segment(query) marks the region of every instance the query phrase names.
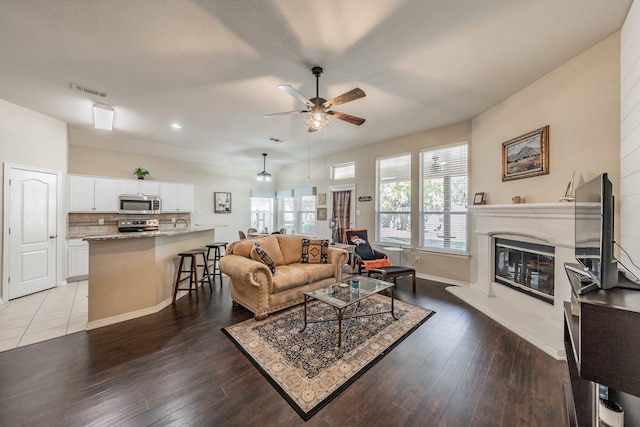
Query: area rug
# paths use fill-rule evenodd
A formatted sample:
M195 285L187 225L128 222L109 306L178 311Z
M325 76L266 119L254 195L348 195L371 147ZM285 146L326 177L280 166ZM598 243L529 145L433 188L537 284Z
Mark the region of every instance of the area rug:
M256 322L254 318L222 329L301 417L306 421L339 394L431 316L433 311L395 300L395 313L399 320L394 320L390 313L376 314L354 319L343 339L343 357L338 359L338 321L307 324L305 331L299 332L304 323L302 305L270 316L264 321ZM358 315L388 311L391 305L391 298L377 294L363 300L358 311ZM336 319L336 311L327 304L312 300L308 305L308 320Z

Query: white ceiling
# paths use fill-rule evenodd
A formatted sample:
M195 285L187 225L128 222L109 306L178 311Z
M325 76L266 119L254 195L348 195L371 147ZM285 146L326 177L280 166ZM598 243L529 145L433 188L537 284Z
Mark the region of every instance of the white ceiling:
M313 157L471 119L621 28L632 0L271 0L2 0L0 7L0 98L67 122L71 128L88 130L72 143L254 170L262 169L262 151L268 153L267 169L307 158L307 145L311 137ZM315 96L315 79L309 70L316 64L325 70L320 82L320 96L328 99L359 86L368 96L333 109L367 119L361 127L334 119L326 132L326 146L322 132L307 134L302 115L265 119L262 115L300 109L299 101L277 88L277 84L289 84L310 98ZM93 131L91 104L101 99L70 89L71 82L108 92L110 96L103 102L115 107L114 132ZM178 121L184 128L175 131L169 125ZM270 142L271 136L284 142Z

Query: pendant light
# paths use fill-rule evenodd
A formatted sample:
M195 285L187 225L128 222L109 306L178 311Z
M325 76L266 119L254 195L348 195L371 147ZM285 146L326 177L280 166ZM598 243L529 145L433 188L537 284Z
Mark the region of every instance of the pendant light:
M263 171L259 172L257 175L257 181L263 182L267 182L271 181L271 174L267 172L266 171L266 159L267 153L263 153Z

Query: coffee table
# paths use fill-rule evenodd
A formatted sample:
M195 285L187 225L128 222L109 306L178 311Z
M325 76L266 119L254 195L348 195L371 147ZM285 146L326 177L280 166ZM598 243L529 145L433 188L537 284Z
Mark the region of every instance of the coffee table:
M316 323L333 321L338 320L338 357L342 358L342 342L343 334L342 327L343 320L350 320L345 329L346 333L353 319L385 313L389 313L393 316L394 320L398 320L394 312L395 290L395 284L390 282L363 276L351 276L337 283L315 290L304 293L304 324L302 328L299 332L303 332L309 323ZM388 289L391 289L391 310L365 314L358 314L358 310L361 301L370 296ZM309 299L316 299L333 307L337 315L336 319L308 320L307 315L307 306ZM351 281L354 279L359 279L360 282L358 291L351 290ZM351 307L353 308L352 313L345 317L345 312ZM340 284L346 284L346 287L341 287Z

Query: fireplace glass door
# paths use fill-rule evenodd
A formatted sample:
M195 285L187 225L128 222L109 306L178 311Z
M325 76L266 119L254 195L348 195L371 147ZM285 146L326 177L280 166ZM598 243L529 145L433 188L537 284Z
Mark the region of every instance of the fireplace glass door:
M497 282L546 302L553 304L554 296L554 262L555 248L550 246L536 244L505 239L495 239L495 278Z

